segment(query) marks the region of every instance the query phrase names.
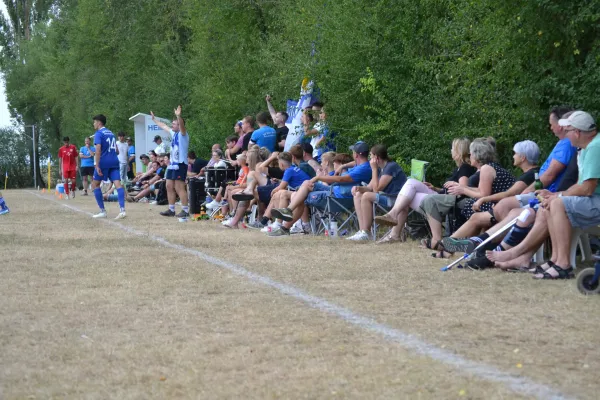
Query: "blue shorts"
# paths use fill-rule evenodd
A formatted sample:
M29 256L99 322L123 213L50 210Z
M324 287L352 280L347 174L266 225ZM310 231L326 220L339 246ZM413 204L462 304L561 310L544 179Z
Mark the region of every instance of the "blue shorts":
M96 181L101 181L110 180L111 182L120 181L120 171L118 165L117 167L109 168L105 168L101 169L102 173L102 176L99 176L97 171L98 170L94 169L93 180Z
M175 170L176 169L167 169L165 177L165 179L170 180L174 180L185 181L187 176L187 170L188 166L184 163L179 163L181 164L178 164L179 169Z
M383 194L377 193L376 194L376 203L380 205L385 208L391 208L395 205L396 196L391 196Z

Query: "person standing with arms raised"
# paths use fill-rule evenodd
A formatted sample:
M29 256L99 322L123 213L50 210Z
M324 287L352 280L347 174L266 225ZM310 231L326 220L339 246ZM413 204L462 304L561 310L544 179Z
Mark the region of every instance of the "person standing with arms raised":
M176 216L181 219L185 219L189 218L188 197L186 184L187 170L187 159L189 144L189 136L186 131L184 119L181 116L181 104L174 111L176 119L172 121L172 128L158 120L151 111L152 120L162 129L170 133L172 137L170 161L166 174L166 184L169 207L168 209L160 213L160 215L169 217ZM179 195L182 206L182 211L176 215L175 210L176 195Z

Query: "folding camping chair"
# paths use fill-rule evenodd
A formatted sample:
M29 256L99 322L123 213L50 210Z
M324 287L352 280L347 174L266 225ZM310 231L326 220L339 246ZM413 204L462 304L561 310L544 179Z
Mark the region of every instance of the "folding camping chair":
M311 230L314 235L320 235L326 231L330 232L331 222L337 222L338 228L338 232L342 232L349 229L358 230L358 221L354 207L353 198L337 198L333 196L332 190L335 185L331 185L328 195L320 198L311 198L310 192L305 204L309 206L311 214L310 220Z
M378 214L378 213L385 214L389 212L391 208L385 207L380 204L373 202L373 221L371 229L371 236L375 242L378 238L377 234L379 225L377 225L374 219ZM378 192L380 196L386 196L391 198L396 199L396 196L388 195L382 192ZM391 229L388 229L384 235L389 233Z

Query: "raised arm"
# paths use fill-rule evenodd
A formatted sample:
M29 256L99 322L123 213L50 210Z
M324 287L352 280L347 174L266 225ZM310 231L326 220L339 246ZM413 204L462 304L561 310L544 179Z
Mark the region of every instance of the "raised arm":
M272 121L275 121L277 112L271 103L271 96L269 95L267 95L265 99L267 104L268 109L271 116Z
M180 104L174 111L175 115L176 115L180 130L180 133L185 136L187 132L186 129L184 122L184 121L181 116L181 114L182 108Z
M156 118L152 111L150 111L151 117L153 122L163 130L170 132L171 128L169 126L162 122L156 119ZM181 117L178 117L178 121L179 119Z

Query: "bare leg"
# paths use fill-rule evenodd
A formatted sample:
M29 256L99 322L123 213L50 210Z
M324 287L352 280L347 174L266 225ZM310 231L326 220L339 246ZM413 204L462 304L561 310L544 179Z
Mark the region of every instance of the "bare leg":
M166 185L168 201L169 206L174 206L174 205L176 201L176 192L175 187L174 180L169 179L166 181Z
M548 229L547 220L548 212L544 209L540 208L536 214L536 219L532 229L523 241L518 245L506 251L499 252L495 251L487 252L486 255L489 260L495 262L498 266L498 262L506 262L515 259L523 254L535 252L548 236Z
M550 205L550 216L548 222L552 243L553 255L554 257L554 249L556 249L556 258L552 260L554 263L562 268L566 268L570 266L570 245L572 230L571 224L567 216L565 207L562 198L555 198Z
M179 196L181 203L183 207L188 207L188 194L187 187L184 181L178 180L176 181L175 182L175 188L176 192Z
M364 231L369 232L372 226L373 220L373 204L376 199L376 193L368 192L363 194L360 204L361 211L359 221L359 225L360 229Z
M495 205L494 210L493 208L495 218L499 221L503 219L507 216L510 211L516 208L520 208L520 204L518 200L514 196L503 199Z
M301 186L295 193L290 203L288 208L293 210L298 207L302 205L303 207L305 201L313 186L309 181L305 181Z
M429 215L427 215L427 219L432 233L431 244L433 246L442 239L442 223Z
M363 193L357 192L356 193L353 197L353 202L356 215L359 222L359 229L362 229L363 224L362 223L362 213L361 202L363 195Z
M480 233L482 229L489 228L491 225L491 214L488 212L478 212L473 214L469 220L464 223L451 237L456 238L461 238L470 237L476 235Z

